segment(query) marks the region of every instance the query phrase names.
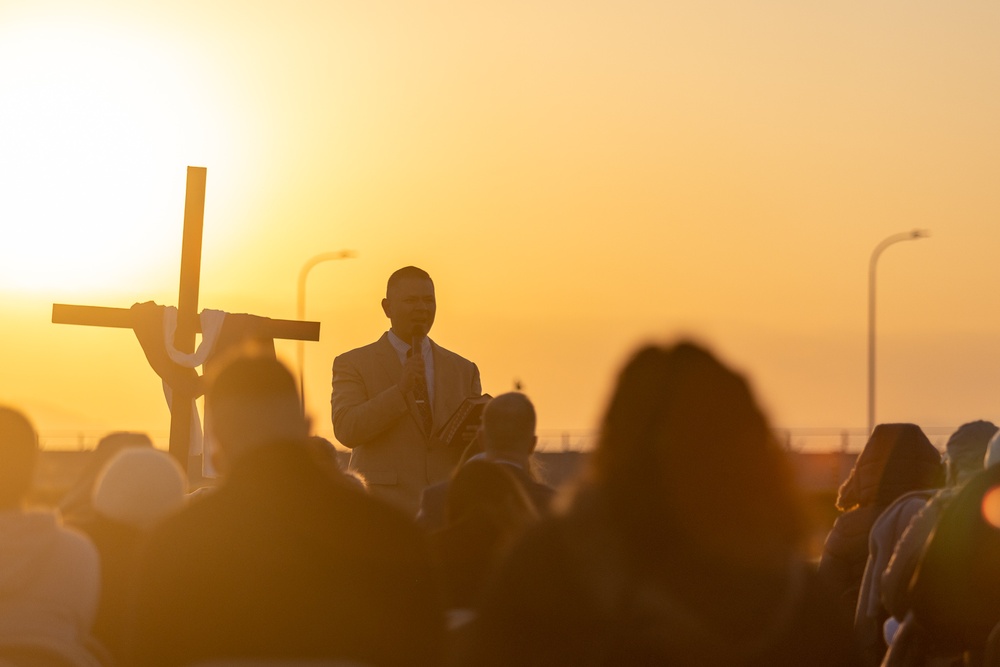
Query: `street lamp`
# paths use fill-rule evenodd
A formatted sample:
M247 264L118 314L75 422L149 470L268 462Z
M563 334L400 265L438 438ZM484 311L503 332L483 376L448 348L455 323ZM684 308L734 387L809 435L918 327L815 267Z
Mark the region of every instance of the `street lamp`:
M929 236L928 230L915 229L908 232L898 233L886 238L877 245L872 252L869 264L868 285L869 289L868 310L868 435L873 431L875 424L875 346L876 284L876 274L877 262L882 252L890 246L896 243L908 240L915 240Z
M301 321L305 319L305 290L307 277L312 268L323 262L342 259L353 258L357 256L356 252L352 250L339 250L341 251L328 252L317 255L307 260L300 269L297 286L297 319ZM304 380L304 341L299 341L297 347L297 354L299 370L299 385L300 397L304 413L305 409Z

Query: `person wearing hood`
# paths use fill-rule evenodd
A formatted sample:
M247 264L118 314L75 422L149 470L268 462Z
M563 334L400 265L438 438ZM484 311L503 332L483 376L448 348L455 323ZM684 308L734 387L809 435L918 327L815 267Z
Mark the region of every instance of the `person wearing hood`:
M28 509L28 500L38 459L38 437L33 425L20 411L7 407L0 407L0 524L0 664L52 664L92 667L100 664L94 652L98 647L90 635L97 611L100 587L99 556L93 544L83 535L64 527L55 512Z
M890 618L889 627L896 627L905 620L912 604L910 585L929 538L944 510L967 482L983 470L989 444L998 432L998 427L988 421L978 420L962 425L950 436L945 448L946 479L944 488L908 494L900 498L880 517L872 531L872 544L879 535L890 533L890 524L896 527L892 531L895 537L892 542L883 537L883 541L890 551L890 559L870 564L874 591L866 605L859 602L857 621L858 627L877 619L883 623ZM886 643L892 643L895 632L886 633ZM875 613L877 609L882 611L880 619Z
M911 491L942 486L945 470L939 452L917 425L904 423L876 425L849 475L839 489L836 506L841 512L827 537L819 564L819 572L852 615L856 610L862 581L869 555L869 534L876 520L894 500Z
M994 465L981 470L957 489L944 506L924 547L908 588L910 607L883 662L886 667L900 667L914 665L963 665L967 667L982 667L998 665L997 643L1000 635L995 629L1000 621L1000 531L1000 467Z
M875 660L880 662L887 647L882 628L890 616L883 601L887 597L895 600L905 594L900 590L907 587L923 545L933 526L939 511L932 508L929 515L926 509L937 503L937 498L948 497L967 480L983 469L983 460L988 442L998 428L988 421L979 420L962 425L948 439L945 449L945 489L935 487L911 491L899 497L878 517L869 534L869 555L856 608L855 625L861 643ZM934 516L928 523L926 518L918 520L922 516ZM894 618L900 621L905 617L902 613Z
M909 519L893 550L892 555L881 575L881 597L891 614L901 621L909 607L908 587L923 548L943 509L967 481L983 470L990 442L998 432L998 428L991 422L981 420L965 424L955 431L946 444L946 467L947 471L945 487L936 491Z

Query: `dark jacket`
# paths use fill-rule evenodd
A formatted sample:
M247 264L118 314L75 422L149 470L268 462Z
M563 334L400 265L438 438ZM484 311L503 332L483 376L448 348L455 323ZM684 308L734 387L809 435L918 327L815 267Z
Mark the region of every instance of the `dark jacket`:
M443 606L421 532L404 514L360 491L313 458L313 452L300 443L282 443L244 453L220 487L161 524L153 534L140 569L131 662L135 667L178 666L204 660L236 657L257 658L343 659L370 665L437 665L443 657Z
M421 496L420 509L416 517L417 523L429 531L441 529L447 525L447 499L450 479L425 488ZM517 479L531 499L539 515L543 516L549 513L556 490L550 486L534 479L529 472L517 465L503 463Z
M994 465L974 476L947 502L925 547L910 584L910 592L913 614L927 632L934 645L950 647L957 651L982 650L992 630L1000 621L1000 544L1000 468Z
M576 504L569 515L547 520L533 528L514 550L486 594L476 632L473 653L465 663L478 666L525 665L669 665L697 667L779 667L783 666L844 667L862 664L854 645L849 617L842 615L813 571L790 552L785 569L765 573L740 570L738 557L716 568L700 563L689 568L674 564L654 573L633 561L600 497ZM699 599L687 602L675 594L679 580L702 587Z
M845 606L853 613L857 603L859 591L869 553L869 533L877 518L896 498L910 491L938 487L942 484L944 471L940 454L919 427L913 424L880 424L875 428L848 477L838 490L837 507L844 513L837 519L828 535L819 565L819 573L837 593Z

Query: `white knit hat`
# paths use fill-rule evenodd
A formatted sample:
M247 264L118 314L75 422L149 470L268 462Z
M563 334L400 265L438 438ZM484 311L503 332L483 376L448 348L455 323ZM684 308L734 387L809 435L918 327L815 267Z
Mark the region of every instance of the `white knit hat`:
M166 515L178 509L184 504L187 484L186 475L175 459L165 452L151 447L126 447L117 453L106 463L97 477L93 488L92 503L95 510L106 517L147 530Z

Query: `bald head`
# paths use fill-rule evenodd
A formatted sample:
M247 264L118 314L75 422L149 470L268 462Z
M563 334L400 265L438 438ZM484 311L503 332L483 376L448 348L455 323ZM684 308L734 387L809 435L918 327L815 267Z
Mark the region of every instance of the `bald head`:
M535 432L536 424L536 414L533 404L523 393L511 392L499 395L491 400L484 409L482 423L482 434L485 453L491 458L525 461L533 453L537 440Z
M212 429L225 458L230 462L249 449L261 445L291 440L302 440L308 436L309 424L303 416L295 381L288 369L280 362L272 357L262 354L238 357L223 368L209 385L206 395L206 408L210 417Z

